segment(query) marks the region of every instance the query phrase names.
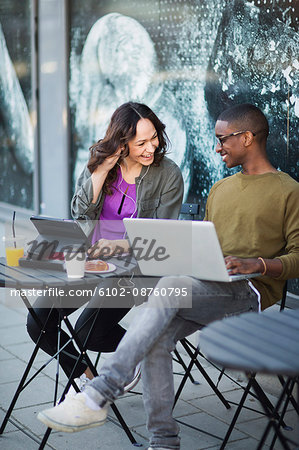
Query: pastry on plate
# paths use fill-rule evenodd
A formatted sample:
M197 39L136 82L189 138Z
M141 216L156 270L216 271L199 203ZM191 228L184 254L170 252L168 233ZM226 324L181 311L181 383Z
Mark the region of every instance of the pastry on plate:
M96 271L94 272L106 271L109 269L109 265L105 261L99 260L89 260L91 261L86 261L85 268L86 271Z

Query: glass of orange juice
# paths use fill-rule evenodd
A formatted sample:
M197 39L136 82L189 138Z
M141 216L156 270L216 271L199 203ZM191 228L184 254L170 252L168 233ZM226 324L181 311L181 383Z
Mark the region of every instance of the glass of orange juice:
M24 250L25 238L23 237L5 237L4 239L5 243L6 261L8 266L12 266L14 267L19 266L19 260L23 255L24 257Z

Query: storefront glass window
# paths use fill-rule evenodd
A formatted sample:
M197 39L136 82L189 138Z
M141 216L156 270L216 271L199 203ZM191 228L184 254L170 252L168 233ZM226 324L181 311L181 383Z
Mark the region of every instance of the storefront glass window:
M1 169L0 182L0 201L29 209L33 209L34 142L32 96L32 30L31 23L32 5L30 0L10 0L0 2L0 165Z
M130 100L147 103L164 122L172 144L170 156L180 165L184 175L186 199L193 201L206 198L212 184L229 173L225 168L219 156L215 154L214 126L217 115L230 104L249 102L256 104L264 111L270 122L269 154L274 165L299 179L298 138L299 95L297 79L299 70L298 55L298 20L295 10L295 1L273 0L253 1L231 0L132 0L124 2L120 0L88 0L84 2L73 0L70 4L70 78L69 89L71 113L71 132L73 185L88 158L88 148L102 137L112 112L121 104Z

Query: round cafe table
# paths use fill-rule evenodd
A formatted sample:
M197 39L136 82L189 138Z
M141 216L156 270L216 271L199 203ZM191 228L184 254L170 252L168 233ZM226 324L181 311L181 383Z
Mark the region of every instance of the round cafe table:
M291 449L289 443L299 446L298 442L294 442L283 434L281 429L282 417L278 412L280 407L286 402L287 394L290 394L297 383L299 392L299 310L271 311L259 313L251 312L213 322L202 330L200 337L200 348L207 358L223 367L244 371L249 379L248 388L253 388L266 414L269 418L269 422L261 439L258 448L262 448L266 438L273 426L274 429L274 442L278 437L284 449ZM274 410L266 403L255 379L255 373L263 373L284 376L283 387ZM224 448L236 421L235 417L224 440L221 448ZM299 394L294 406L297 414L299 410Z

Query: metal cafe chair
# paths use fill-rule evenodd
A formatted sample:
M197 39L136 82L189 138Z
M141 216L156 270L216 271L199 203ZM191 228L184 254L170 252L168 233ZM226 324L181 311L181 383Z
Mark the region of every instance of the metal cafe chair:
M77 392L78 388L73 380L73 374L80 361L85 360L95 377L97 372L95 367L87 353L85 344L80 341L77 334L79 330L75 331L68 318L63 315L63 311L58 305L54 305L58 310L60 314L60 319L58 325L58 344L61 328L61 324L64 323L71 336L69 341L63 347L59 348L59 345L53 356L45 363L29 378L29 374L40 348L40 342L42 337L46 337L45 329L47 320L45 324L42 324L23 291L20 288L20 296L29 312L38 325L41 331L32 353L4 418L0 427L0 435L3 433L19 397L22 392L48 364L56 358L57 360L57 367L55 379L54 394L53 404L55 405L57 400L59 377L59 356L64 347L71 341L75 343L79 350L79 356L74 363L73 371L62 393L61 399L62 401L72 383L72 385ZM111 408L115 415L117 420L109 416L108 419L116 425L122 427L131 442L134 446L140 446L135 439L115 404L111 404ZM45 446L52 430L48 427L41 441L38 441L34 438L39 444L39 449L43 449ZM0 269L0 287L5 287L7 284L6 274ZM93 323L90 328L90 333L96 318L96 314ZM87 342L89 334L86 339Z
M190 359L188 366L185 363L177 350L174 351L174 360L181 364L184 370L183 377L179 386L176 393L173 408L175 406L186 383L188 379L194 384L197 385L200 383L194 379L191 373L192 368L195 365L203 377L227 409L229 409L230 405L219 390L216 385L210 377L198 358L198 356L202 356L199 349L194 346L187 338L183 338L180 342ZM200 203L184 203L181 208L181 216L187 215L189 219L193 220L197 217L199 217L200 211Z
M199 216L200 212L200 207L201 203L183 203L181 207L180 216L188 216L191 220L195 220L195 218Z
M243 408L250 410L262 415L266 413L244 405L248 395L256 399L262 399L269 411L272 411L273 415L279 422L282 427L286 430L290 429L284 421L284 417L289 401L298 413L298 406L294 397L290 394L291 390L286 381L282 375L278 375L279 382L289 395L280 414L278 412L269 399L260 385L255 378L255 374L251 374L250 379L245 387L232 377L225 372L225 368L221 368L212 362L201 353L199 346L197 347L193 346L188 340L185 340L184 347L189 355L190 357L190 363L178 388L176 393L174 406L179 398L186 382L194 365L198 368L205 378L204 370L198 360L198 357L202 357L215 368L219 370L219 374L217 382L215 384L211 379L207 380L209 384L224 405L229 409L231 404L237 406L236 411L231 421L231 423L223 440L218 436L213 436L222 440L221 450L225 448L239 416ZM242 397L238 403L231 401L225 399L222 395L218 388L220 380L224 376L228 378L244 391ZM284 286L282 298L280 304L280 312L285 308L287 292L287 281ZM191 428L203 432L205 431L193 426ZM178 421L186 426L190 426L184 422ZM254 384L254 392L251 390Z

